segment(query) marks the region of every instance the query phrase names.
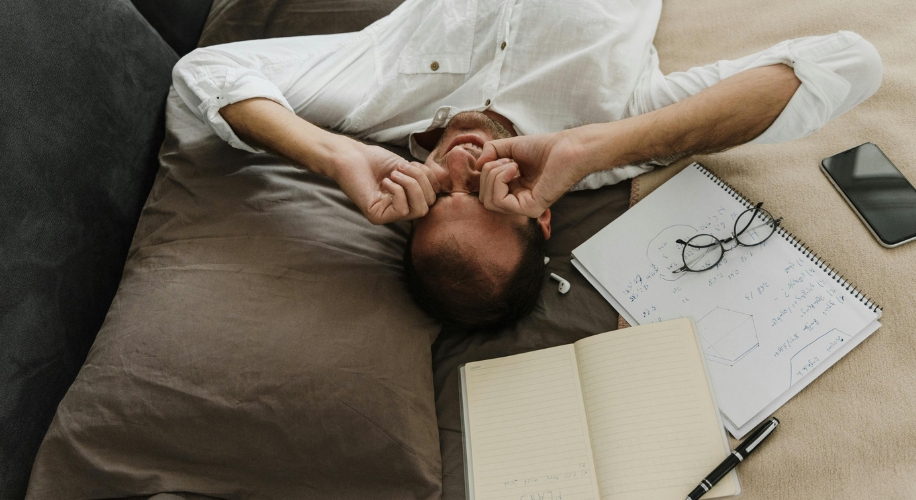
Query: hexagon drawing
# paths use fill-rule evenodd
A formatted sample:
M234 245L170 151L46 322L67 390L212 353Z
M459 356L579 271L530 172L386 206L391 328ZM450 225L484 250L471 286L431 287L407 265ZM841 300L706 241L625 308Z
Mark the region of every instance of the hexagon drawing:
M707 359L731 366L759 346L759 342L753 316L723 308L717 307L697 322L698 327Z

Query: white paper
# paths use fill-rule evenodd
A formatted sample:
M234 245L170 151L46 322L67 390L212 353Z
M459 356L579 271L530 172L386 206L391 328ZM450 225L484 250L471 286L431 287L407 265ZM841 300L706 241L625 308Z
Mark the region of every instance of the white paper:
M838 360L844 356L863 341L882 325L876 320L868 326L840 349L831 354L832 358L814 368L811 373L797 383L792 385L789 389L742 426L738 427L726 419L725 427L736 439L740 439L752 431L780 407L797 394Z
M881 316L860 301L826 269L778 234L756 247L738 247L726 253L717 268L698 273L672 273L683 264L678 238L686 240L699 233L709 233L723 240L731 235L735 218L748 207L706 175L696 163L681 172L573 252L575 259L615 300L609 301L637 325L688 316L695 318L723 414L732 424L731 433L747 426L786 394L796 392L851 349L844 346L857 343L868 334L865 329Z

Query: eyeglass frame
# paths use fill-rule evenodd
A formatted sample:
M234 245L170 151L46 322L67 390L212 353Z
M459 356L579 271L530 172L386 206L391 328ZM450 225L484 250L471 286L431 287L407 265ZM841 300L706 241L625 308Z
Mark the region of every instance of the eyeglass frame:
M676 243L683 245L682 258L684 265L671 273L694 272L703 272L715 268L722 260L726 252L733 250L739 246L750 247L757 246L767 241L776 231L779 224L783 219L782 217L775 219L768 211L764 210L770 217L773 222L773 230L767 237L760 241L749 245L741 242L738 238L742 234L748 229L761 209L763 202L758 202L754 208L751 216L747 224L741 231L737 231L737 224L743 214L752 210L750 208L739 214L735 221L731 237L723 240L711 234L705 233L700 233L685 241L677 238ZM697 270L689 269L685 255L688 246L695 248L710 248L713 244L702 246L688 245L689 242L700 236L708 236L715 240L722 250L717 261L704 269ZM733 239L736 244L730 248L726 248L725 244L730 243Z

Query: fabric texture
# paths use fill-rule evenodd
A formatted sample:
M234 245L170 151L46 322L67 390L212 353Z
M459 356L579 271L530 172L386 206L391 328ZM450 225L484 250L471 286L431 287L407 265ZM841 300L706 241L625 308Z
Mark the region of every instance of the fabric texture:
M250 154L229 147L190 113L173 90L167 104L167 134L160 153L161 166L139 222L118 293L84 365L61 404L36 458L27 498L108 498L181 491L219 498L407 498L430 499L439 497L440 468L429 345L440 328L414 305L402 277L401 257L407 234L407 224L373 226L330 180L309 173L275 156Z
M404 0L214 0L210 12L199 41L199 46L203 47L239 41L306 35L334 34L359 31L393 11Z
M802 84L777 120L754 143L775 143L805 137L874 93L881 81L880 57L868 41L848 31L781 42L763 51L665 76L660 70L656 49L651 44L662 2L648 1L635 6L629 2L525 3L497 0L463 0L443 4L437 0L410 0L386 17L358 33L259 40L200 49L182 59L174 70L174 86L189 108L234 147L253 152L262 151L240 140L218 112L224 106L256 96L273 100L314 124L364 138L404 145L422 162L430 153L418 145L413 135L442 127L459 111L490 109L507 117L521 134L553 132L585 124L612 121L653 111L688 97L740 71L781 63L793 67ZM671 162L660 159L643 164L624 166L596 173L573 186L573 191L615 183ZM570 75L588 84L570 84ZM594 14L586 22L580 11Z
M916 498L916 335L916 294L913 290L913 278L916 274L916 243L890 249L881 247L818 168L822 159L868 141L877 144L915 186L916 182L916 92L912 84L916 74L916 26L910 20L916 18L916 4L909 2L863 3L844 0L803 2L751 0L739 3L722 0L700 2L666 1L655 42L663 71L667 73L758 50L781 39L846 30L855 31L874 44L883 59L883 84L871 98L802 140L776 145L746 145L718 155L698 156L633 179L634 204L693 160L699 161L754 202L762 200L773 215L784 218L781 224L883 308L882 327L775 413L783 424L758 452L738 468L744 499L865 498L899 500Z
M520 134L550 132L589 123L621 119L639 76L649 62L649 52L661 4L660 0L642 2L585 0L573 3L536 1L520 3L502 0L408 0L393 12L358 33L330 38L294 37L204 48L185 56L175 69L175 86L182 98L230 144L250 151L255 150L235 137L218 113L220 107L250 97L272 98L312 123L369 140L407 146L409 135L443 126L451 116L461 111L489 109L508 118ZM429 153L410 140L411 153L423 162ZM590 85L569 85L572 74Z
M209 13L212 0L131 0L132 4L149 22L180 57L196 47L204 25Z
M916 99L907 82L916 72L912 49L900 42L916 36L907 21L916 13L899 3L864 6L857 2L820 0L803 4L754 0L740 4L716 0L702 4L678 0L665 2L656 43L663 73L677 71L762 50L781 40L848 29L861 34L877 46L886 67L883 87L873 98L804 140L776 146L747 146L719 156L699 159L750 196L765 200L774 213L787 217L787 225L885 306L885 326L777 413L786 425L740 472L745 498L912 498L914 494L914 400L912 321L904 316L914 305L907 278L913 275L913 246L888 251L879 247L829 186L817 169L819 159L870 139L878 143L912 180L915 176L905 161L913 156L911 138L916 125L906 107ZM625 210L628 185L624 184L568 195L554 207L554 235L547 250L553 258L549 268L571 282L574 290L561 297L548 282L536 313L512 329L489 336L443 331L433 348L436 407L439 419L444 499L465 498L457 394L457 367L464 361L512 354L569 342L614 328L618 316L568 263L569 251ZM258 38L254 33L268 33L272 36L303 35L311 19L323 19L317 29L354 32L362 26L337 28L354 12L353 20L368 23L375 19L362 14L387 7L379 2L340 2L332 5L312 0L285 0L250 2L216 0L202 43ZM246 176L259 168L285 166L297 183L309 177L268 156L253 156L243 169L233 160L218 165ZM687 162L636 178L631 196L638 199ZM332 186L318 182L315 196L332 200ZM213 287L182 294L196 302ZM229 318L244 320L249 309L225 312ZM189 439L162 432L163 442ZM811 216L823 214L826 203L837 219ZM350 469L346 482L360 476L360 469ZM151 221L164 216L148 206ZM252 189L248 184L238 183L230 191ZM207 149L190 141L188 151ZM44 475L45 484L52 484L49 468ZM231 150L227 158L246 154ZM310 492L302 497L321 496L322 492ZM251 205L259 201L242 196ZM175 256L157 256L160 262Z
M230 148L193 116L173 91L168 104L167 138L160 152L161 167L139 223L118 294L86 364L60 407L35 462L28 498L144 498L161 493L180 498L438 498L440 488L440 469L429 346L440 329L410 301L400 273L407 225L372 226L330 181L307 173L271 155L252 155Z
M156 153L163 138L163 107L170 83L170 70L178 58L127 0L109 0L63 4L44 0L12 0L4 2L0 25L0 195L0 437L0 499L18 499L24 495L32 463L57 406L83 362L115 294L133 231L157 169Z

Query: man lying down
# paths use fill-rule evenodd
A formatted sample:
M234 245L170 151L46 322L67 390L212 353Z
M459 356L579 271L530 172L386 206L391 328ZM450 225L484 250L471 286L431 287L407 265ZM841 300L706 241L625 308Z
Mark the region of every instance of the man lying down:
M534 308L544 279L543 244L550 236L550 205L571 189L590 189L623 181L688 154L718 151L747 142L774 143L804 137L872 95L881 83L882 64L872 44L850 31L786 41L756 54L664 76L652 43L662 7L662 0L577 0L573 2L494 0L408 0L388 16L357 33L258 40L199 49L184 57L173 70L174 86L185 104L231 146L249 151L278 153L313 171L333 178L373 224L414 220L405 256L409 287L420 305L435 318L467 327L486 328L511 323ZM404 146L425 163L409 162L381 148L367 145L327 130L373 141Z

